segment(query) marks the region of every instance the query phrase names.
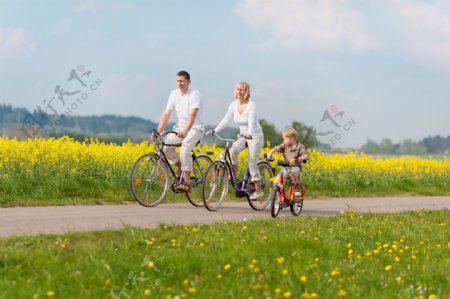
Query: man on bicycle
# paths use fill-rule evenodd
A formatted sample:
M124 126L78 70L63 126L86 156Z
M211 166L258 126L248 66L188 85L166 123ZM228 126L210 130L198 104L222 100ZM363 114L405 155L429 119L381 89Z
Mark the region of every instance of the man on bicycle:
M176 76L176 81L178 88L172 91L169 96L168 102L165 109L160 118L159 124L157 129L158 133L162 132L170 119L172 111L175 110L178 120L173 130L179 133L176 135L168 135L165 142L169 144L177 144L181 143L180 155L177 154L174 146L165 146L164 153L171 164L175 164L176 168L176 176L180 176L182 171L184 171L184 182L176 188L182 191L190 191L190 174L193 168L193 163L191 155L192 150L205 133L204 125L202 115L202 101L200 92L196 89L190 87L191 82L189 73L185 71L179 71ZM155 141L155 136L151 135L151 140Z

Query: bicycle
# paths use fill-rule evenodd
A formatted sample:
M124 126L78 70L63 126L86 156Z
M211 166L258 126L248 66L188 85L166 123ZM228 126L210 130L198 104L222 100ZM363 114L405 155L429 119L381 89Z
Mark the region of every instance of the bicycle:
M271 201L271 217L276 218L281 210L289 206L291 212L294 216L298 216L301 212L303 207L304 198L307 188L305 183L299 181L299 191L296 192L295 184L291 177L289 177L289 187L287 195L284 186L285 182L284 180L286 175L289 171L289 168L292 167L290 163L285 161L278 161L277 164L282 167L277 177L275 178L276 180L274 188L274 193L273 197ZM267 161L274 161L273 158Z
M228 192L228 186L230 182L238 198L246 197L251 208L255 210L264 210L268 205L272 196L273 190L273 184L269 179L274 176L274 169L266 161L261 161L257 163L261 176L261 189L267 193L267 197L254 200L250 199L250 195L255 192L255 184L250 181L250 174L248 164L247 165L242 179L237 178L237 174L233 172L231 165L230 147L230 143L234 142L240 138L245 138L241 134L235 139L227 139L220 136L216 133L213 133L214 136L221 140L226 142L224 152L219 159L211 163L205 173L204 182L202 186L202 194L205 207L210 211L214 211L220 208Z
M156 139L154 143L156 152L145 154L137 159L132 169L130 176L130 188L133 195L137 202L146 207L154 207L161 203L166 196L171 184L173 193L185 193L189 202L194 206L199 207L203 206L203 201L201 196L204 172L213 160L206 155L197 155L192 150L193 166L193 170L190 175L191 181L191 191L180 191L176 187L184 181L184 170L178 178L175 172L165 155L162 149L166 146L181 146L181 144L168 144L164 142L165 138L168 134L178 134L174 131L163 132L160 135L154 128L153 133ZM170 183L170 173L173 178ZM207 152L207 154L212 154L212 152Z

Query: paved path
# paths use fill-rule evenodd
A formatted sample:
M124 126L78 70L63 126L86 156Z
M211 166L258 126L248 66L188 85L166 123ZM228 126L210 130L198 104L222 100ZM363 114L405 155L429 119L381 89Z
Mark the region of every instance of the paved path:
M162 222L183 224L198 223L209 223L227 220L240 220L258 217L265 218L270 218L270 207L261 212L253 211L246 202L225 202L222 208L215 212L210 212L203 208L196 208L187 203L165 203L153 208L146 208L137 204L119 205L71 206L22 207L12 208L0 208L0 237L15 235L46 233L61 233L70 231L95 230L110 228L119 228L126 224L141 226L155 226ZM425 197L416 197L353 198L306 200L303 211L301 215L314 215L321 216L334 215L350 208L360 212L391 212L421 209L450 209L450 196L438 197ZM281 211L280 216L292 217L288 208Z

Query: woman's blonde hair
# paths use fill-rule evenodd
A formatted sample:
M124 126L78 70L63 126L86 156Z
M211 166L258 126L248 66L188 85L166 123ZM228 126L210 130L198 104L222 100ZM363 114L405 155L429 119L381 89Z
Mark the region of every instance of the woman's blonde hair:
M242 82L238 82L235 87L234 92L234 97L237 98L237 94L236 90L238 86L243 85L245 89L245 100L248 100L250 97L250 87L248 83L244 81L240 81Z
M297 139L297 132L294 128L290 127L285 128L282 132L282 136L286 138L291 138L293 137L296 141Z

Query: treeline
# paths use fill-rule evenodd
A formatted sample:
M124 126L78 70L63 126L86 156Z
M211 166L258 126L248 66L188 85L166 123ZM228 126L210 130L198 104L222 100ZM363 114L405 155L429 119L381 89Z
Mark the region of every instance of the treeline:
M133 141L141 141L149 136L150 130L156 126L154 122L137 117L125 117L113 115L91 116L67 116L63 115L57 116L53 115L43 114L38 111L29 112L26 108L14 108L10 105L0 104L0 114L1 134L9 136L12 135L17 136L19 131L22 138L43 136L41 137L58 137L64 135L68 135L78 140L83 140L90 137L96 137L103 141L120 143L129 139Z
M24 139L30 137L30 131L26 132L27 119L38 121L39 125L32 123L31 132L37 132L36 136L55 137L67 135L79 141L83 141L87 138L94 137L106 143L122 143L127 141L140 142L144 140L148 140L151 129L157 127L157 123L137 117L125 117L113 115L91 116L72 116L64 118L50 115L43 115L38 111L29 112L26 108L14 108L10 105L0 104L0 134L3 136L16 137ZM389 139L383 139L379 143L370 139L359 150L369 154L412 154L416 155L448 153L450 146L450 135L444 138L438 135L433 137L427 137L418 142L408 139L396 144ZM294 121L290 125L297 130L300 141L308 148L318 148L322 150L325 148L316 137L314 128L303 123ZM283 142L281 132L272 124L261 118L260 122L266 139L272 147ZM235 136L238 131L236 127L226 129L220 134L228 137ZM208 136L203 141L209 143L219 143L214 137ZM333 152L339 152L344 150L338 148L326 150ZM172 128L171 123L166 128ZM210 125L206 129L213 129Z
M440 154L444 153L447 154L450 147L450 135L446 137L442 137L439 135L432 137L430 136L425 138L420 141L414 141L410 139L406 139L399 143L394 143L389 139L385 138L378 143L375 141L369 139L360 149L362 151L366 153L373 154L409 154L413 155L434 154Z

